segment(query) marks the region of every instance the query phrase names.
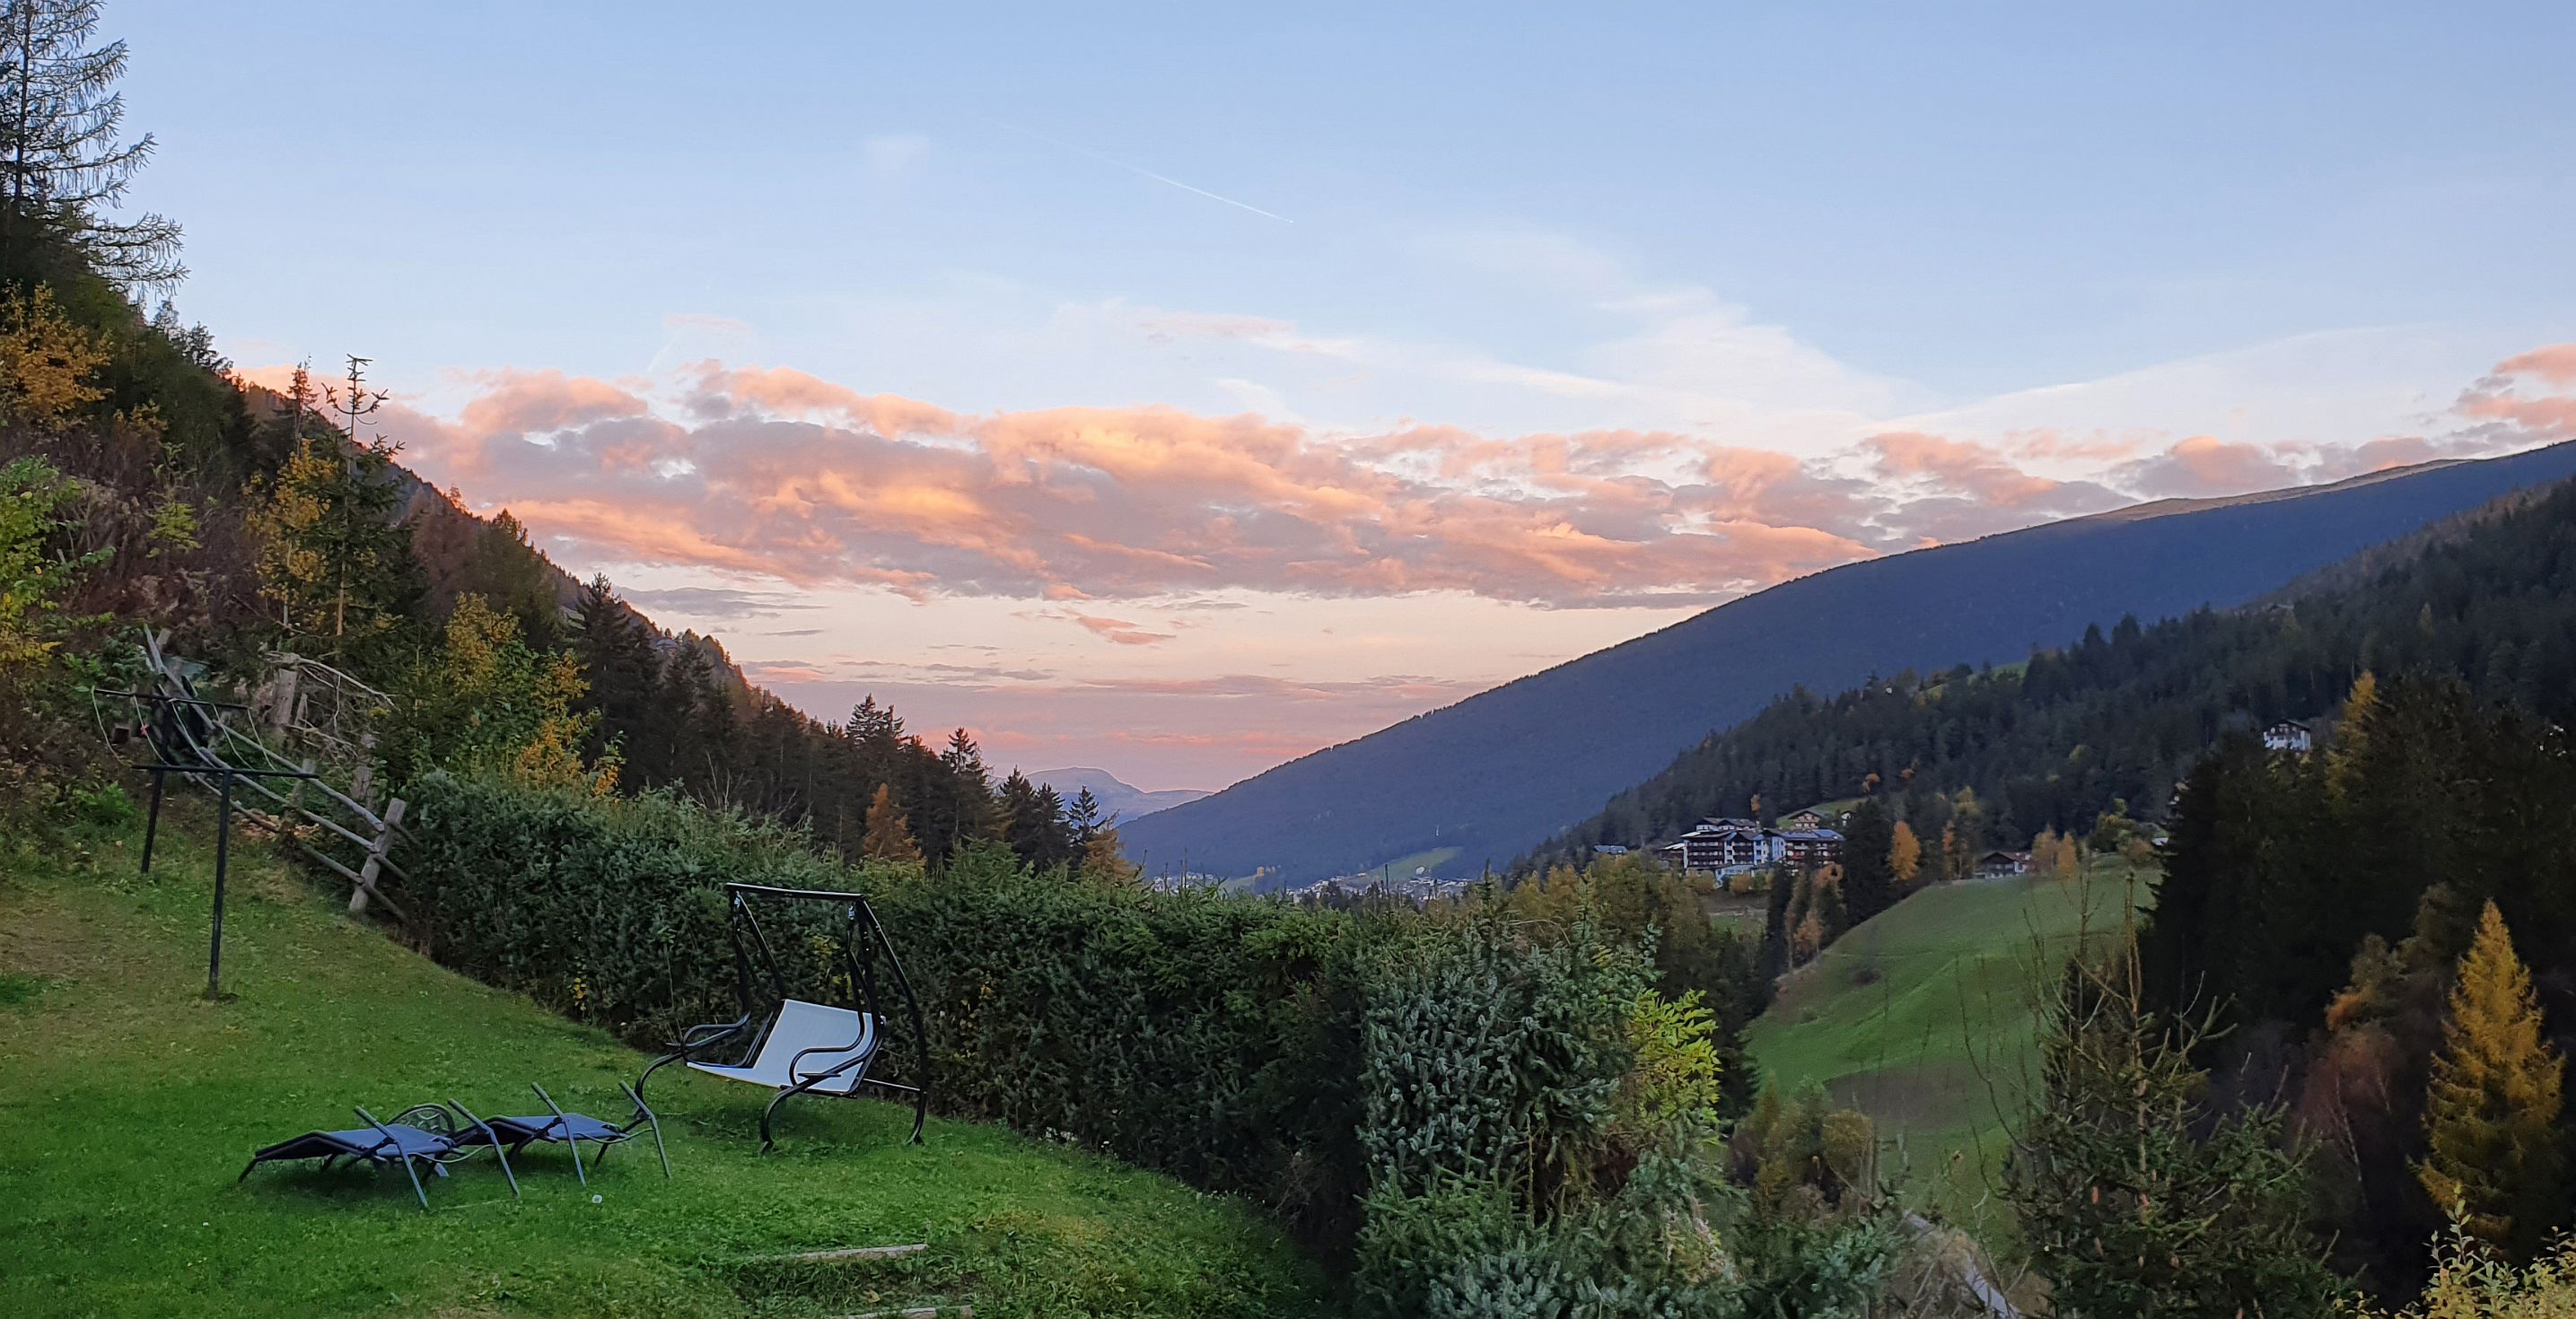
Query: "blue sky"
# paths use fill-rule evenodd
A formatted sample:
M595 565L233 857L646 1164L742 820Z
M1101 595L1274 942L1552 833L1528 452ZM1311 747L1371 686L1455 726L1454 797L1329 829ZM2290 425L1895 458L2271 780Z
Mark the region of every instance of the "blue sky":
M2573 337L2576 122L2567 98L2570 7L1978 6L1125 7L505 5L233 7L113 0L108 26L131 42L130 121L162 142L136 199L186 223L193 276L178 298L248 368L363 351L424 418L414 453L477 504L543 504L576 474L447 461L436 429L531 372L616 383L667 417L690 363L783 369L964 414L1151 408L1292 424L1326 450L1414 423L1504 438L1630 428L1779 453L1846 481L1930 480L1934 464L1852 447L1889 430L1982 447L2055 487L2043 497L1931 491L1989 512L1763 517L1869 552L2243 479L2323 479L2351 468L2332 451L2398 435L2447 445L2458 394L2506 358ZM531 519L558 559L650 590L788 593L850 621L760 642L743 607L673 620L721 629L782 685L826 713L858 686L892 687L928 720L1006 729L1073 685L1242 675L1257 666L1337 694L1232 759L1113 740L1152 712L1198 708L1167 689L1025 745L1029 758L1106 764L1152 786L1204 785L1644 628L1831 555L1688 573L1617 598L1470 572L1407 576L1382 590L1214 568L1200 589L1048 569L1017 586L946 587L951 561L869 540L856 569L765 568L711 522L725 553L656 553ZM928 645L971 644L1023 656L1039 679L939 678ZM2195 478L2134 464L2192 438L2261 452ZM1120 643L1047 607L1040 578L1167 642ZM1489 470L1440 487L1580 501ZM1190 738L1249 718L1240 701L1176 717ZM2096 456L2071 460L2013 436L2090 435ZM661 460L665 482L698 481L702 454ZM523 425L517 437L550 462L569 450ZM1665 510L1684 533L1737 515ZM1387 643L1365 663L1329 627ZM855 544L880 528L832 525L810 535Z

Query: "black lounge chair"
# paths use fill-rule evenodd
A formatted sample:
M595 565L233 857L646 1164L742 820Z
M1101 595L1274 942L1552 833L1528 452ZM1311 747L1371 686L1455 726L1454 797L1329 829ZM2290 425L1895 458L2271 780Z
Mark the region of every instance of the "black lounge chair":
M466 1158L476 1143L459 1139L447 1108L436 1105L420 1105L397 1114L391 1123L378 1121L361 1106L353 1111L369 1126L358 1129L312 1132L257 1150L236 1183L246 1179L261 1163L321 1158L324 1171L340 1158L380 1166L398 1162L407 1174L424 1211L429 1207L415 1164L427 1163L436 1176L446 1176L446 1165ZM494 1149L516 1198L520 1191L499 1141L490 1128L460 1106L456 1109Z
M632 1138L639 1128L650 1128L666 1180L670 1177L670 1166L656 1117L632 1087L620 1082L635 1109L624 1124L613 1124L588 1114L564 1112L539 1085L532 1083L531 1088L550 1110L552 1116L498 1117L476 1123L484 1139L490 1140L497 1152L505 1142L510 1153L518 1153L531 1143L563 1143L569 1147L578 1177L586 1188L587 1180L579 1155L579 1143L588 1140L601 1148L593 1162L603 1162L607 1148ZM463 1133L459 1139L473 1141L476 1133Z

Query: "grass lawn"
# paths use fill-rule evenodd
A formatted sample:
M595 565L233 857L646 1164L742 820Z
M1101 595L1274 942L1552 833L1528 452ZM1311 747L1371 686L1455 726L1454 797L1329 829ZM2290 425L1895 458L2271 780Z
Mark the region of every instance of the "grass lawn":
M1871 1115L1911 1187L1912 1198L1976 1226L1993 1222L1992 1193L2002 1154L2005 1119L2020 1112L2035 1070L2038 1010L2059 969L2083 939L2116 933L2128 891L2125 870L2114 860L2074 882L2024 878L1943 885L1915 894L1847 933L1814 962L1784 979L1776 1001L1748 1032L1748 1049L1774 1085L1823 1084L1838 1101Z
M676 1177L665 1182L648 1144L618 1150L583 1191L561 1151L532 1148L517 1166L525 1197L515 1201L487 1155L427 1183L432 1212L422 1213L401 1173L270 1165L234 1184L253 1148L314 1128L354 1127L353 1103L385 1118L411 1103L453 1097L485 1114L542 1110L526 1086L538 1080L565 1106L622 1119L617 1079L633 1079L645 1059L601 1034L444 971L338 912L339 901L286 872L265 846L235 847L224 954L227 1003L203 1002L212 849L193 801L148 880L134 876L132 830L106 831L82 846L40 848L0 837L0 1316L267 1314L815 1316L969 1302L978 1316L1257 1316L1325 1313L1323 1274L1243 1206L1095 1156L972 1124L932 1121L926 1147L905 1146L910 1110L870 1101L790 1101L777 1154L757 1154L756 1118L769 1093L668 1068L653 1080ZM758 1256L914 1241L930 1249L890 1265L780 1265Z

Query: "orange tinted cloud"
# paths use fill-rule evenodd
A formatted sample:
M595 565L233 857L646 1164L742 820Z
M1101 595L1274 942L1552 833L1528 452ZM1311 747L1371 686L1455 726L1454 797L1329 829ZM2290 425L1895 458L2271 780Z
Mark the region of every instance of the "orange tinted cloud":
M2132 498L2239 493L2576 433L2576 399L2548 387L2576 379L2576 344L2509 358L2460 400L2461 431L2348 446L2244 443L2194 435L2140 458L2135 439L2022 431L1995 442L1905 429L1868 435L1843 453L1806 458L1675 431L1629 430L1492 435L1432 424L1354 435L1254 415L1204 416L1166 407L1070 407L973 415L898 396L865 393L800 372L696 363L669 392L548 372L494 372L452 421L389 408L387 428L436 481L468 477L475 496L509 504L536 532L584 542L603 560L704 567L802 584L871 583L909 594L1109 602L1242 589L1335 597L1448 591L1556 607L1708 603L1856 558L2115 506ZM1106 611L1053 614L1122 646L1168 639Z

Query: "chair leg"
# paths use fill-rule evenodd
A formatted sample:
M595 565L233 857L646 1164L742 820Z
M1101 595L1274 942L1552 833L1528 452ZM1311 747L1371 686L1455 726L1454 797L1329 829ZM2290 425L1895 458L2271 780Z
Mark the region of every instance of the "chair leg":
M429 1207L424 1190L413 1164L413 1156L403 1155L400 1160L415 1190L416 1195L424 1212L428 1211Z
M237 1179L237 1185L246 1180L250 1174L259 1164L260 1160L254 1158L245 1168L242 1173Z
M792 1089L782 1089L774 1099L765 1107L761 1118L760 1127L762 1140L761 1153L770 1153L774 1147L772 1128L774 1114L789 1096L796 1092Z
M667 1153L659 1127L658 1116L643 1102L639 1090L634 1087L625 1087L638 1115L650 1125L657 1147L657 1152L667 1181L671 1176ZM630 1133L635 1119L630 1118L624 1130Z
M510 1165L508 1155L497 1135L489 1125L461 1105L450 1101L450 1106L481 1130L489 1143L507 1178L515 1199L521 1197L520 1189Z
M579 1149L580 1141L576 1138L568 1138L566 1142L576 1169L577 1177L583 1187L587 1189L587 1178L581 1160Z

